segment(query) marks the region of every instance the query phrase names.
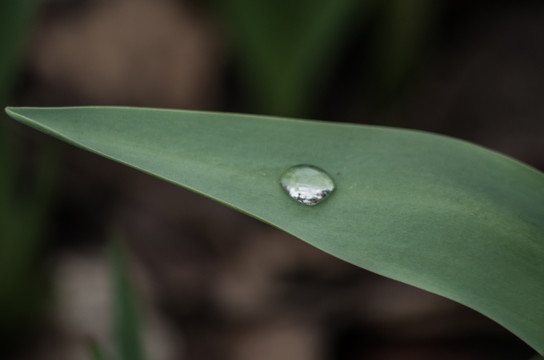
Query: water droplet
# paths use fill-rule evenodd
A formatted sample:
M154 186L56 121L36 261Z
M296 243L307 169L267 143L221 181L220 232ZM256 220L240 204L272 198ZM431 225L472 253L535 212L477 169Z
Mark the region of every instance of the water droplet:
M286 170L280 177L280 184L290 197L299 202L306 205L311 206L317 205L322 201L335 189L335 185L331 177L324 171L312 165L296 165Z

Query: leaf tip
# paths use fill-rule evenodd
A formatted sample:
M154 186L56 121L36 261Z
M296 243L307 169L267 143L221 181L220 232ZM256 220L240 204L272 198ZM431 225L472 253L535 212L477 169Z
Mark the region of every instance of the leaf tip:
M9 116L13 118L19 114L16 111L17 108L16 107L6 106L4 109L5 113Z

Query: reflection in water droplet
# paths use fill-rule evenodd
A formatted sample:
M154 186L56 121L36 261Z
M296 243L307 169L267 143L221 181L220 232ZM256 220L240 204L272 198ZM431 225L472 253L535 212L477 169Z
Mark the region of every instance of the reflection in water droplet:
M296 165L286 170L280 177L280 183L284 190L288 193L290 197L299 202L306 205L311 206L317 205L329 195L335 188L335 184L329 175L322 170L312 165Z

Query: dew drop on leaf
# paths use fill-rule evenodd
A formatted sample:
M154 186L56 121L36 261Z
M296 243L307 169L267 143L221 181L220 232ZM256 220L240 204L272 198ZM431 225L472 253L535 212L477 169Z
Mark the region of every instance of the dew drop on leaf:
M290 197L299 202L305 205L312 206L319 204L335 189L335 185L331 177L324 171L315 166L302 164L288 168L280 177L280 184Z

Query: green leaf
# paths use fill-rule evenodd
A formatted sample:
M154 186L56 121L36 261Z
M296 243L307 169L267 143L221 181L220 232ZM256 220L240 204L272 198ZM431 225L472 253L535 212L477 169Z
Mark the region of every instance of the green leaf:
M90 357L93 360L108 360L100 346L94 341L90 341L89 345L88 346Z
M49 205L47 201L53 189L53 176L49 177L52 166L46 169L40 168L38 177L44 180L38 187L28 184L21 185L17 170L22 161L14 156L17 141L12 137L15 133L7 125L6 118L3 114L0 118L0 317L0 332L2 336L0 346L9 344L36 323L44 310L44 301L47 296L47 288L43 278L43 272L38 271L39 265L39 258L45 231L44 222ZM0 105L5 106L10 95L20 66L22 56L32 21L36 13L38 2L34 0L1 0L0 5L0 43L2 47L0 54ZM38 157L39 166L50 162L50 153ZM29 199L31 193L36 196ZM24 160L28 163L28 156Z
M110 263L111 261L113 283L114 323L118 358L121 360L144 360L144 355L141 328L136 298L134 293L129 275L125 252L119 239L115 237L109 245Z
M450 298L487 315L513 332L542 354L544 348L544 175L534 169L502 155L465 142L422 132L355 125L293 120L257 116L151 109L90 107L86 108L13 108L7 112L17 120L78 146L210 197L281 229L333 255L369 270ZM328 171L338 187L323 203L313 207L307 207L294 201L285 194L278 181L280 174L290 166L306 163Z
M31 20L32 20L36 11L37 0L4 0L0 2L0 41L2 45L2 50L0 53L0 103L3 103L8 95L14 76L19 65L19 58L25 45L24 40L30 27Z
M419 64L424 63L421 59L427 40L436 33L436 19L443 3L431 0L414 0L410 1L400 0L387 0L380 3L384 8L385 12L384 19L380 21L381 27L377 43L376 56L377 63L376 67L379 71L380 81L379 86L384 96L391 96L406 79L407 75Z
M217 3L237 46L239 59L242 65L241 70L251 90L249 95L254 95L262 110L268 113L284 115L298 115L306 110L311 100L316 96L315 91L318 84L326 75L335 59L336 51L343 42L343 37L351 25L365 17L367 8L374 4L375 0L279 0L262 2L250 0L222 0Z

